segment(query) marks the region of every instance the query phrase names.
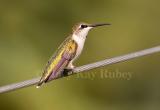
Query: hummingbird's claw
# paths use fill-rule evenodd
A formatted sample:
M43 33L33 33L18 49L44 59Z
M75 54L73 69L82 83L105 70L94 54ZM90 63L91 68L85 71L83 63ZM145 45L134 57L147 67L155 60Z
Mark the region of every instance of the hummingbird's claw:
M64 69L62 73L62 76L68 76L68 72L69 73L73 71L73 69Z

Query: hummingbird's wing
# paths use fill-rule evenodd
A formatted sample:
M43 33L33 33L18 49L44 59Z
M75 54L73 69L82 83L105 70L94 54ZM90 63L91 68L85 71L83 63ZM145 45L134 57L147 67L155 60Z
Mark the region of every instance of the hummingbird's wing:
M70 42L71 38L71 36L68 36L60 45L57 50L56 50L52 56L49 60L46 66L46 67L51 64L49 63L52 62L52 59L53 61L62 48L64 48L67 44L67 42Z
M74 57L76 54L77 47L77 43L73 40L72 39L68 39L68 41L66 41L66 43L60 47L58 51L51 59L47 65L44 71L43 77L42 75L40 82L39 80L38 86L40 86L43 82L47 82L54 78L55 78L60 75L62 74L60 74L64 69L65 68L66 68L69 63L69 61L71 61Z

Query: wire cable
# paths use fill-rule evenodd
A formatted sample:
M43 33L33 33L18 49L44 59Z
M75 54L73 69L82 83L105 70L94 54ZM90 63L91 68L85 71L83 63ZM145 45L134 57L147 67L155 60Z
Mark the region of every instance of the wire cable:
M151 54L155 53L160 52L160 46L158 46L151 48L142 50L140 51L135 52L127 54L120 56L115 57L113 58L107 59L93 63L85 65L78 67L76 67L73 71L68 73L67 76L75 74L81 72L90 70L96 68L105 66L113 64L120 62L126 61L134 58L140 57ZM36 78L35 78L28 80L27 80L20 82L7 85L0 87L0 93L3 93L15 90L26 87L37 84L40 79L40 77ZM64 76L59 76L61 77L54 78L53 80L58 78L62 78Z

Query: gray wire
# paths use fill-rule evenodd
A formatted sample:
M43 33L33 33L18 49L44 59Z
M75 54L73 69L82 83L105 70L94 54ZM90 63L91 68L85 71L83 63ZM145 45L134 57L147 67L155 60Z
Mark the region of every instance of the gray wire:
M155 53L160 52L160 46L157 46L152 48L146 49L139 51L124 55L115 57L113 58L107 59L93 63L85 65L78 67L77 67L72 71L74 72L69 72L68 76L69 75L75 74L77 73L90 70L96 68L112 64L128 60L139 57ZM37 84L40 79L40 77L36 78L35 78L28 80L16 83L11 84L4 86L0 87L0 93L3 93L15 90L26 87ZM60 78L63 76L59 77ZM55 79L57 79L56 77Z

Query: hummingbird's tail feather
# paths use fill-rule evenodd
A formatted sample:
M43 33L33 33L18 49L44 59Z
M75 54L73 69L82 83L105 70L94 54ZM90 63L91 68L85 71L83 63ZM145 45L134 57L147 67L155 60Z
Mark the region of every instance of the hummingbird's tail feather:
M40 86L44 83L38 83L36 87L36 88L40 88Z
M38 84L36 87L37 89L41 87L39 86Z
M36 88L40 88L40 87L44 82L43 78L41 78L36 87Z

